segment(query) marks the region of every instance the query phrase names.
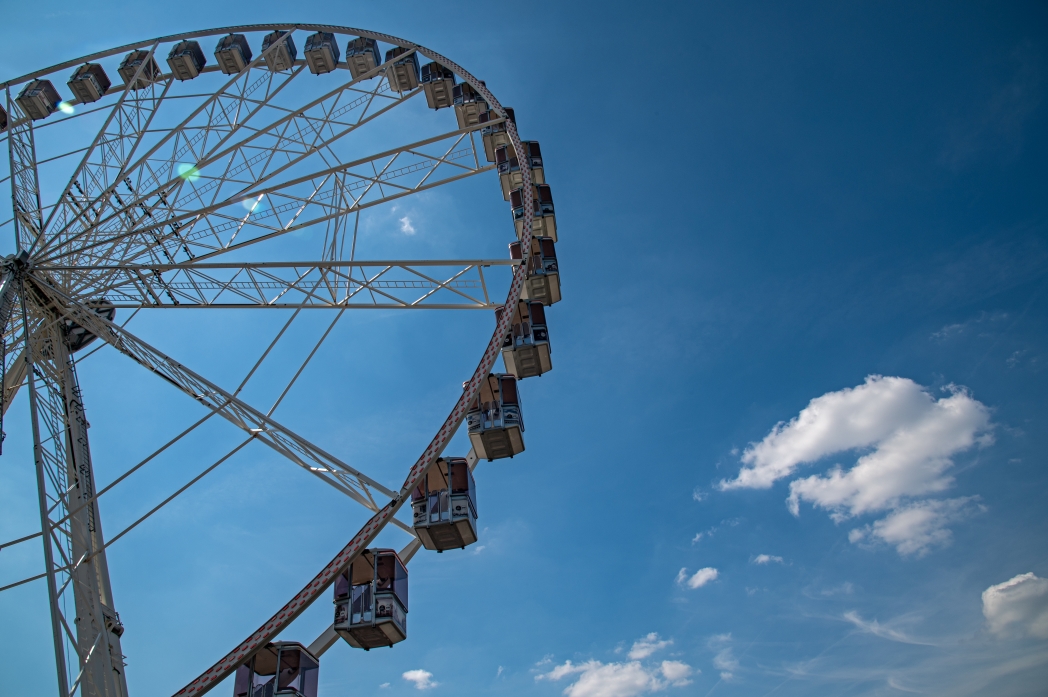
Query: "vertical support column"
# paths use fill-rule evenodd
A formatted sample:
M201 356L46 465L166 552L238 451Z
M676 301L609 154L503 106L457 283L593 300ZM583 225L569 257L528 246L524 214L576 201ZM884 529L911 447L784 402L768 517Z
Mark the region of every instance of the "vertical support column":
M56 316L23 284L23 316L26 320L26 353L34 445L45 553L60 697L70 697L79 691L79 697L128 697L120 639L123 629L113 603L97 499L91 500L96 492L85 417L74 363L65 339L65 321ZM67 667L67 645L78 657L78 673ZM76 616L68 617L70 588ZM29 335L30 320L40 318L34 333Z
M96 491L88 439L88 427L72 355L63 355L63 391L68 442L66 447L69 490L69 504L73 513L68 522L72 545L72 556L77 565L72 571L76 611L77 639L85 684L89 679L95 685L97 697L126 697L127 691L120 637L125 629L113 607L112 592L97 500L91 500ZM93 694L85 686L83 693L86 697Z
M34 459L38 489L38 497L49 604L57 671L58 697L69 697L69 682L66 665L65 643L62 631L64 619L59 601L53 551L52 526L49 515L49 507L47 480L45 474L47 467L43 442L41 435L37 390L32 358L33 354L27 341L25 352L23 356L28 377L28 386ZM20 291L24 334L27 340L30 336L24 283L20 283Z
M31 252L37 241L42 229L41 208L36 161L35 145L32 121L11 97L10 87L6 88L7 108L10 124L8 134L9 160L15 233L16 253L24 250Z

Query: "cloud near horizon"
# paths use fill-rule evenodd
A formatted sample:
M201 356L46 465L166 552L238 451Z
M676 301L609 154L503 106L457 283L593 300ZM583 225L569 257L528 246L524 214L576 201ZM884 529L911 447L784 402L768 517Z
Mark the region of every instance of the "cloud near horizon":
M657 633L652 632L635 641L628 655L630 660L623 662L603 663L597 660L576 664L569 660L535 676L536 681L548 680L558 681L567 677L579 676L562 691L568 697L634 697L646 693L661 691L669 687L683 687L692 683L691 676L699 672L684 662L673 660L664 660L654 665L644 665L640 661L673 644L673 640L661 640ZM551 661L548 656L538 666L550 665Z
M954 482L948 471L954 465L953 456L977 446L986 446L993 442L990 410L961 388L949 385L946 396L937 399L925 388L906 378L871 375L859 386L825 394L814 399L791 421L778 423L760 442L750 444L740 457L743 465L735 479L719 482L721 491L744 488L769 489L776 481L792 476L801 465L811 464L830 456L851 451L864 451L849 470L835 464L827 473L792 480L787 504L792 514L799 515L802 501L828 511L836 522L870 513L890 512L885 518L852 532L848 539L855 543L865 540L893 544L902 555L926 553L931 547L948 543L952 533L945 526L979 509L973 497L942 500L916 499L947 490Z

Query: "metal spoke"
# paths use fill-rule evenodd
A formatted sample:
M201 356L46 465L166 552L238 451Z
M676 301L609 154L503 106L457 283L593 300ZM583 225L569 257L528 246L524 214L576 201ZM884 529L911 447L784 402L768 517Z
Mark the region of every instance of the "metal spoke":
M221 416L370 510L377 510L371 490L391 497L392 491L346 464L237 398L131 334L127 330L109 322L79 303L62 295L45 282L32 278L35 288L50 300L57 311L91 332L210 409L217 411Z

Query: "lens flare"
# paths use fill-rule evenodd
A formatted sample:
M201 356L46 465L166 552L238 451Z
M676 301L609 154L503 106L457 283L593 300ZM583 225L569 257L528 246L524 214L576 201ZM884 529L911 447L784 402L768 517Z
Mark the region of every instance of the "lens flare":
M200 172L194 165L187 163L180 163L176 169L178 176L189 182L195 182L200 176Z
M252 213L259 212L265 209L265 204L263 200L264 195L260 195L255 199L246 199L240 202L243 208Z
M58 109L65 114L71 115L75 112L73 105L65 101L61 101L58 106Z

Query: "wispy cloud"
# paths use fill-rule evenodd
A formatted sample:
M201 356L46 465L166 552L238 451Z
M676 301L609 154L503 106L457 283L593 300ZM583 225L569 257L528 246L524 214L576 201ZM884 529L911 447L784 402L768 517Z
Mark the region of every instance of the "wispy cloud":
M764 554L759 554L753 559L753 563L759 565L766 565L772 562L782 564L784 563L783 557L779 556Z
M843 618L861 631L888 640L900 643L916 645L935 646L936 644L929 642L915 639L901 632L881 624L876 620L867 621L862 619L855 610L844 613Z
M673 640L661 640L657 633L653 632L634 642L627 656L632 660L638 660L647 658L656 652L673 644Z
M696 671L684 662L667 660L656 666L646 666L637 661L605 663L595 660L576 665L569 660L548 672L535 676L536 681L544 680L557 681L572 676L578 676L563 692L568 697L631 697L664 690L668 687L683 687L692 683L690 678Z
M412 223L410 216L405 216L400 218L399 219L400 227L400 231L405 234L410 235L414 235L416 232L416 230Z

